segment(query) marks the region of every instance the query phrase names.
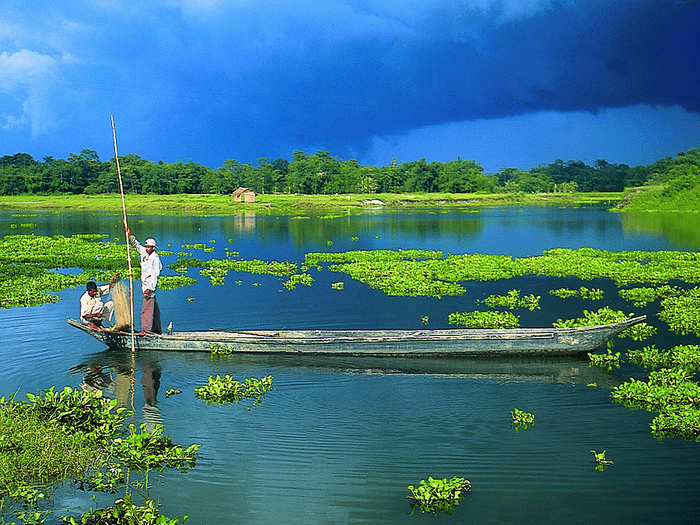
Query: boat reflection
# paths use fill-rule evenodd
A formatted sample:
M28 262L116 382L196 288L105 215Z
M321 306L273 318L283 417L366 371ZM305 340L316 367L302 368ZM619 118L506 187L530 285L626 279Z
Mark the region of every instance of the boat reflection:
M228 362L231 370L263 367L267 369L280 368L288 372L310 373L389 374L413 374L456 377L476 379L529 382L581 384L609 388L619 385L623 381L615 372L589 365L588 358L568 356L501 358L447 357L443 358L334 356L255 354L236 354L216 359L220 363ZM211 363L209 355L204 353L184 353L151 351L151 355L157 355L162 366L167 367L169 361L177 360L179 366L195 366L199 363Z
M150 432L156 424L164 424L158 406L158 394L162 369L158 361L147 355L136 355L132 362L131 354L124 352L104 351L88 356L85 361L73 367L68 371L72 375L82 374L81 389L90 392L100 392L107 398L116 399L119 407L134 409L132 391L135 386L135 377L140 372L143 397L143 421Z

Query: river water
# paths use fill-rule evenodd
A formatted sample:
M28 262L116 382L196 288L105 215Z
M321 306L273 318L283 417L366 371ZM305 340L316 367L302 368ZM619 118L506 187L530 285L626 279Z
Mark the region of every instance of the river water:
M391 524L423 522L512 524L585 523L698 523L700 519L700 444L680 439L655 440L648 430L653 413L625 408L610 402L610 388L631 377L645 377L645 372L627 363L613 372L588 367L586 358L486 360L480 359L381 359L230 356L213 360L200 354L143 352L136 356L134 423L161 424L176 444L201 443L197 467L186 473L150 474L150 496L159 500L166 516L189 515L192 524ZM240 258L301 262L307 252L382 249L431 249L451 253L486 253L530 256L554 247L592 247L610 250L699 250L698 217L625 216L597 208L489 208L480 212L412 213L373 212L332 218L246 215L234 217L176 217L130 216L131 229L141 238L155 236L162 250L191 251L196 258L224 257L226 249L239 251ZM549 326L557 317L572 317L605 304L628 312L636 309L620 299L610 281L526 277L500 281L463 283L468 293L462 297L428 298L391 297L327 268L313 273L314 285L285 290L279 277L231 272L221 287L190 269L198 284L158 293L164 324L172 321L176 330L219 328L254 329L311 328L422 328L421 317L429 316L429 328L446 328L448 313L475 309L475 300L514 288L542 296L540 312L519 311L522 326ZM3 341L4 367L0 375L0 394L35 392L52 385L77 387L85 381L103 386L107 394L129 404L130 356L105 350L98 342L65 324L66 318L77 316L81 287L60 292L61 302L37 307L0 310L0 337ZM35 214L24 212L0 214L0 235L20 233L53 234L99 233L122 238L120 217L81 213ZM261 405L210 406L195 398L193 390L218 373L240 378L273 375L274 387ZM411 513L406 486L430 477L464 476L474 487L451 516ZM53 501L57 513L69 507L75 512L112 502L100 494L95 502L66 485L57 489ZM697 338L672 336L655 316L658 305L640 310L660 332L645 343L664 348L683 342L698 344ZM601 302L553 298L547 289L583 286L603 288L607 297ZM515 407L535 414L536 426L517 433L510 425L510 411ZM594 470L590 449L605 450L615 464L601 472ZM205 243L216 248L212 254L180 247L186 243ZM617 343L617 351L643 346L626 339ZM333 290L330 283L344 281L344 290ZM166 398L165 391L173 388L183 393ZM178 256L162 257L166 266Z

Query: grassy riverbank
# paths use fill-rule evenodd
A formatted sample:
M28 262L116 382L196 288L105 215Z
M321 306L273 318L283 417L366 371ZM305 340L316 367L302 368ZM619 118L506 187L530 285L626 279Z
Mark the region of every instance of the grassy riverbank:
M161 215L166 214L235 215L252 211L263 214L279 214L283 215L335 211L353 212L375 207L382 207L390 209L472 207L521 205L570 206L597 204L613 206L623 197L621 192L567 193L534 194L518 193L473 194L431 193L319 195L259 195L254 203L236 203L231 196L211 194L148 195L130 194L126 196L127 209L131 211L137 210L142 214ZM0 197L0 209L25 210L76 210L110 212L121 212L121 197L117 194L102 194L98 195L51 195L47 196L25 195Z

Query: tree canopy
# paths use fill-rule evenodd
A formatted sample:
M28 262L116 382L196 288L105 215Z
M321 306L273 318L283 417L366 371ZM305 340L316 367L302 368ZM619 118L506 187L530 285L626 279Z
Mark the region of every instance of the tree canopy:
M486 174L478 161L459 159L447 162L427 162L425 158L399 164L395 159L387 166L363 166L353 159L342 160L323 150L310 155L294 150L291 160L259 158L255 164L242 163L234 159L225 160L220 167L213 169L191 161L173 163L153 162L132 154L121 156L120 161L124 190L130 193L170 194L177 193L204 193L227 194L242 186L250 188L259 193L297 193L304 194L430 192L464 193L477 192L529 192L620 191L627 187L651 183L663 183L696 173L700 166L700 150L694 149L661 159L648 166L631 167L625 164L613 164L601 159L590 166L580 161L556 161L524 171L514 168L504 168L493 174ZM101 161L96 151L84 149L78 153L70 153L66 159L47 157L40 161L25 153L0 157L0 195L65 193L74 194L113 193L119 191L114 160Z

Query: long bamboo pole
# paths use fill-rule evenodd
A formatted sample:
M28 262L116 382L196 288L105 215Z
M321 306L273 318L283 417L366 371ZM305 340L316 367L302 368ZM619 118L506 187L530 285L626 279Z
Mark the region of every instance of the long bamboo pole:
M113 115L110 115L111 124L113 135L113 139L116 167L117 171L122 204L123 218L123 225L125 233L129 279L130 324L131 346L131 353L135 353L134 313L133 300L133 273L130 255L130 244L129 240L127 218L123 186L118 156L116 135Z

